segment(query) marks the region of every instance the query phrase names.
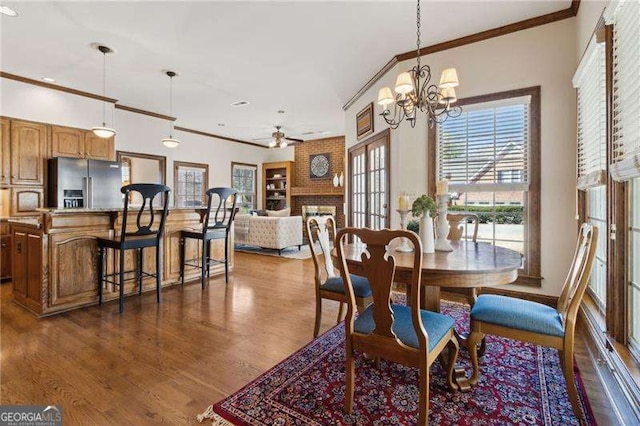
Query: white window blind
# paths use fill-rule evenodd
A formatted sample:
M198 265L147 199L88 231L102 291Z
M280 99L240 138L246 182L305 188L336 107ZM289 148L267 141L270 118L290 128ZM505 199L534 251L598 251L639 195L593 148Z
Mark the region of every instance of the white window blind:
M438 126L437 138L438 142L438 179L448 179L451 190L456 192L509 191L527 190L529 185L528 159L530 132L530 95L493 102L465 106L461 115L456 118L450 118ZM509 179L504 178L508 173Z
M574 77L573 82L578 95L577 164L578 188L582 189L602 185L605 181L604 176L606 168L606 117L605 48L604 43L597 43L594 36L591 41Z
M640 1L622 1L609 7L607 14L614 26L613 75L613 155L610 173L615 180L624 181L640 176Z

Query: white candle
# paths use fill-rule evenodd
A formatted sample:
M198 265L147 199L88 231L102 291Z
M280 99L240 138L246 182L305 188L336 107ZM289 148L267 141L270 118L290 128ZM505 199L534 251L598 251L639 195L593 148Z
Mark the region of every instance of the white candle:
M407 200L406 196L402 195L400 195L399 200L399 210L407 210L408 208L407 204Z
M448 182L447 178L442 180L438 181L436 187L436 194L439 195L449 194L448 187Z

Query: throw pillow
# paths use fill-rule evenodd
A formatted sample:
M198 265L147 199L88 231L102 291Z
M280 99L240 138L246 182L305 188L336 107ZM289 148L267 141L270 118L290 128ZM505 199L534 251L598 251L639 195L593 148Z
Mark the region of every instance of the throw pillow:
M290 215L291 209L289 208L285 208L287 209L277 210L266 210L267 214L267 216L274 217L289 217Z

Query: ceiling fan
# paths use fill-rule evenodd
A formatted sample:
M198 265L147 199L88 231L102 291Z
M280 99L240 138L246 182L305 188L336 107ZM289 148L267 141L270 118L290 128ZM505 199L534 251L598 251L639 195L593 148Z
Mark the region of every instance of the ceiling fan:
M275 126L276 130L277 131L273 132L271 138L254 139L257 140L272 139L269 144L269 148L284 148L288 146L299 144L304 142L304 140L295 138L287 137L284 132L281 131L281 126Z

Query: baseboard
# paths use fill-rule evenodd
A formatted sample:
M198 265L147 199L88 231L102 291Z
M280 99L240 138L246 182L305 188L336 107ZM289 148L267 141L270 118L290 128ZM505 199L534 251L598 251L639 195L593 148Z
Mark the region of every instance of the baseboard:
M583 302L579 311L578 326L582 329L593 364L608 397L621 425L640 425L640 390L628 371L622 359L609 341L607 334L602 331L594 317Z

